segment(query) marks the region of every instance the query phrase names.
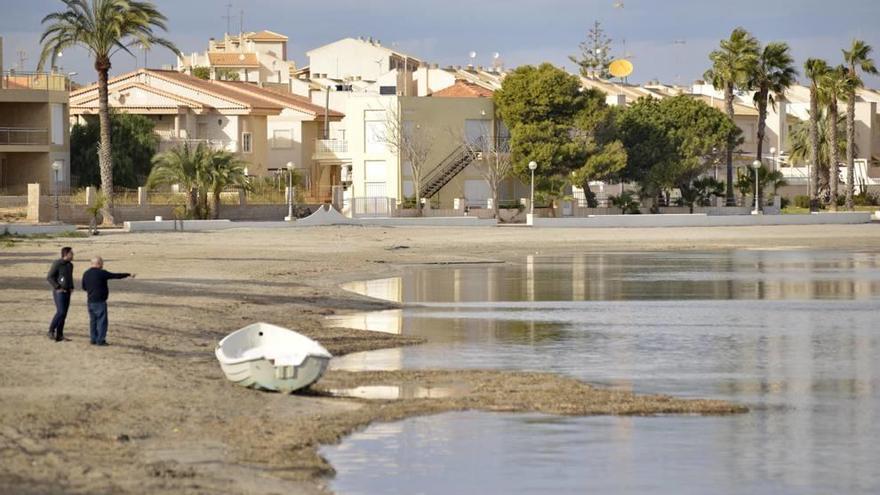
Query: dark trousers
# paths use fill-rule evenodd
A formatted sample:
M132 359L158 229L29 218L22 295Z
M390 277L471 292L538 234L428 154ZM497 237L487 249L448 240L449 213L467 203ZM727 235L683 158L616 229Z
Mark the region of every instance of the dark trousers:
M108 323L107 302L91 302L87 304L90 321L90 340L92 344L100 344L105 342L108 328Z
M63 332L66 318L70 303L70 298L71 296L69 291L63 291L53 290L53 297L56 308L56 312L49 326L49 335L57 340L63 340Z

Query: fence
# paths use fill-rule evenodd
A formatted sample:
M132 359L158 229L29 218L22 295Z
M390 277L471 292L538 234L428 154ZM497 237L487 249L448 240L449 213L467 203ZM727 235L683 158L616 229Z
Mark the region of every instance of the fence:
M382 197L361 197L359 198L350 198L345 200L343 204L343 211L350 214L352 218L367 217L391 217L394 213L395 202L394 198Z
M70 91L69 79L65 75L40 72L25 72L9 71L3 73L0 77L0 89L24 89L35 90L58 91Z

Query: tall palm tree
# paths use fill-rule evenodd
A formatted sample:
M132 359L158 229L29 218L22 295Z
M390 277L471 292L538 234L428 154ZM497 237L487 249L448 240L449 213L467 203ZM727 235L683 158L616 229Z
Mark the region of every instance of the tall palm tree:
M147 181L147 187L151 189L161 185L178 185L186 190L186 213L188 217L203 218L207 215L203 208L201 199L206 185L211 183L210 175L207 166L211 152L202 143L193 148L186 144L169 150L156 155L153 159L153 167Z
M765 135L768 105L775 108L777 99L783 96L785 91L795 83L797 72L794 66L794 60L790 54L788 44L781 42L770 42L760 52L755 69L751 76L750 85L755 91L753 98L754 103L759 113L757 132L757 160L763 160L763 143Z
M855 132L854 118L856 93L857 89L863 85L859 76L859 71L868 74L877 74L878 70L870 56L872 47L861 40L854 40L849 50L843 50L844 59L847 66L848 73L851 84L846 96L847 105L846 128L846 140L847 144L846 153L846 208L853 211L854 181L854 162L855 152L854 148Z
M828 63L821 59L809 58L804 64L805 75L810 79L810 127L809 131L810 149L810 156L809 160L812 164L809 181L809 192L811 211L818 210L820 160L820 145L819 122L820 117L819 100L819 81L829 69Z
M228 151L220 150L209 152L206 157L206 179L211 182L206 184L212 196L213 218L219 218L221 192L228 187L233 186L245 189L249 188L250 182L246 172L247 163Z
M852 83L845 66L839 65L825 73L820 82L819 86L823 101L827 108L829 122L837 122L839 117L838 101L847 94ZM839 151L838 134L833 126L827 126L828 142L830 154L828 173L828 180L830 187L830 193L828 205L832 211L837 211L837 206L840 156Z
M796 164L811 163L811 194L815 193L816 200L821 195L829 194L828 173L828 165L830 161L830 151L828 145L828 121L826 112L818 108L817 112L818 118L814 121L812 113L809 121L803 121L794 125L789 136L789 157L792 163ZM838 145L838 154L845 154L845 129L846 125L844 116L839 116L837 125ZM817 156L813 158L813 139L814 125L816 134ZM818 208L818 201L814 206Z
M723 89L727 116L734 122L734 108L735 90L740 89L748 89L751 76L754 72L757 64L759 45L757 40L743 28L735 28L729 38L721 41L719 48L710 53L709 57L713 66L705 72L704 77L709 82L717 89ZM736 143L735 137L732 133L728 139L726 147L727 179L726 202L729 207L735 205L733 169L733 154Z
M48 59L53 66L59 54L65 49L76 46L84 47L94 57L94 67L98 74L100 141L98 154L102 189L107 199L104 215L104 223L113 224L113 181L110 132L110 118L108 104L108 82L112 56L121 50L134 56L130 47L138 45L148 49L154 44L166 47L179 56L179 50L169 41L157 36L155 30L166 30L165 18L151 2L131 0L61 0L65 6L65 10L49 14L41 21L46 27L41 37L42 50L38 67L41 71Z

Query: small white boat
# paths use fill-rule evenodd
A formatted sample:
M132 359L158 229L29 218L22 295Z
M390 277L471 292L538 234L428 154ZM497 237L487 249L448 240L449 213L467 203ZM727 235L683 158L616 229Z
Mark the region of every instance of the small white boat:
M286 393L309 386L322 376L332 356L326 349L317 342L294 331L274 325L260 322L247 326L228 335L218 343L215 353L223 371L229 380L243 386Z

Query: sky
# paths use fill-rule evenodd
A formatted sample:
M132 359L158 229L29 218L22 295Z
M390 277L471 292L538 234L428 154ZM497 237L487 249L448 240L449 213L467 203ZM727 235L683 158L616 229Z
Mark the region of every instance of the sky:
M267 29L289 36L288 54L301 66L307 64L306 51L344 37L370 36L424 61L443 65L467 65L471 50L477 53L476 64L489 66L496 51L506 67L549 62L573 72L576 67L567 57L578 52L578 46L595 20L599 20L612 41L612 56L628 55L635 68L629 82L659 81L687 85L700 77L709 65L707 54L738 25L746 28L762 42L785 41L790 45L799 68L807 57L821 57L832 63L842 63L841 50L857 37L875 47L875 58L880 66L880 0L739 0L735 1L637 0L338 0L317 2L300 0L153 0L169 20L167 37L185 53L205 50L210 37L220 38L226 30L227 3L231 5L233 31L239 31L239 11L244 10L243 28L247 31ZM0 36L4 37L3 57L5 69L18 66L20 51L25 53L24 69L34 70L40 51L41 18L64 7L60 0L0 0ZM81 49L66 50L59 65L79 83L91 83L97 79L87 53ZM122 52L112 59L114 75L144 66L143 52L136 58ZM146 55L148 67L175 63L173 54L158 46ZM880 88L879 77L867 77L866 84Z

